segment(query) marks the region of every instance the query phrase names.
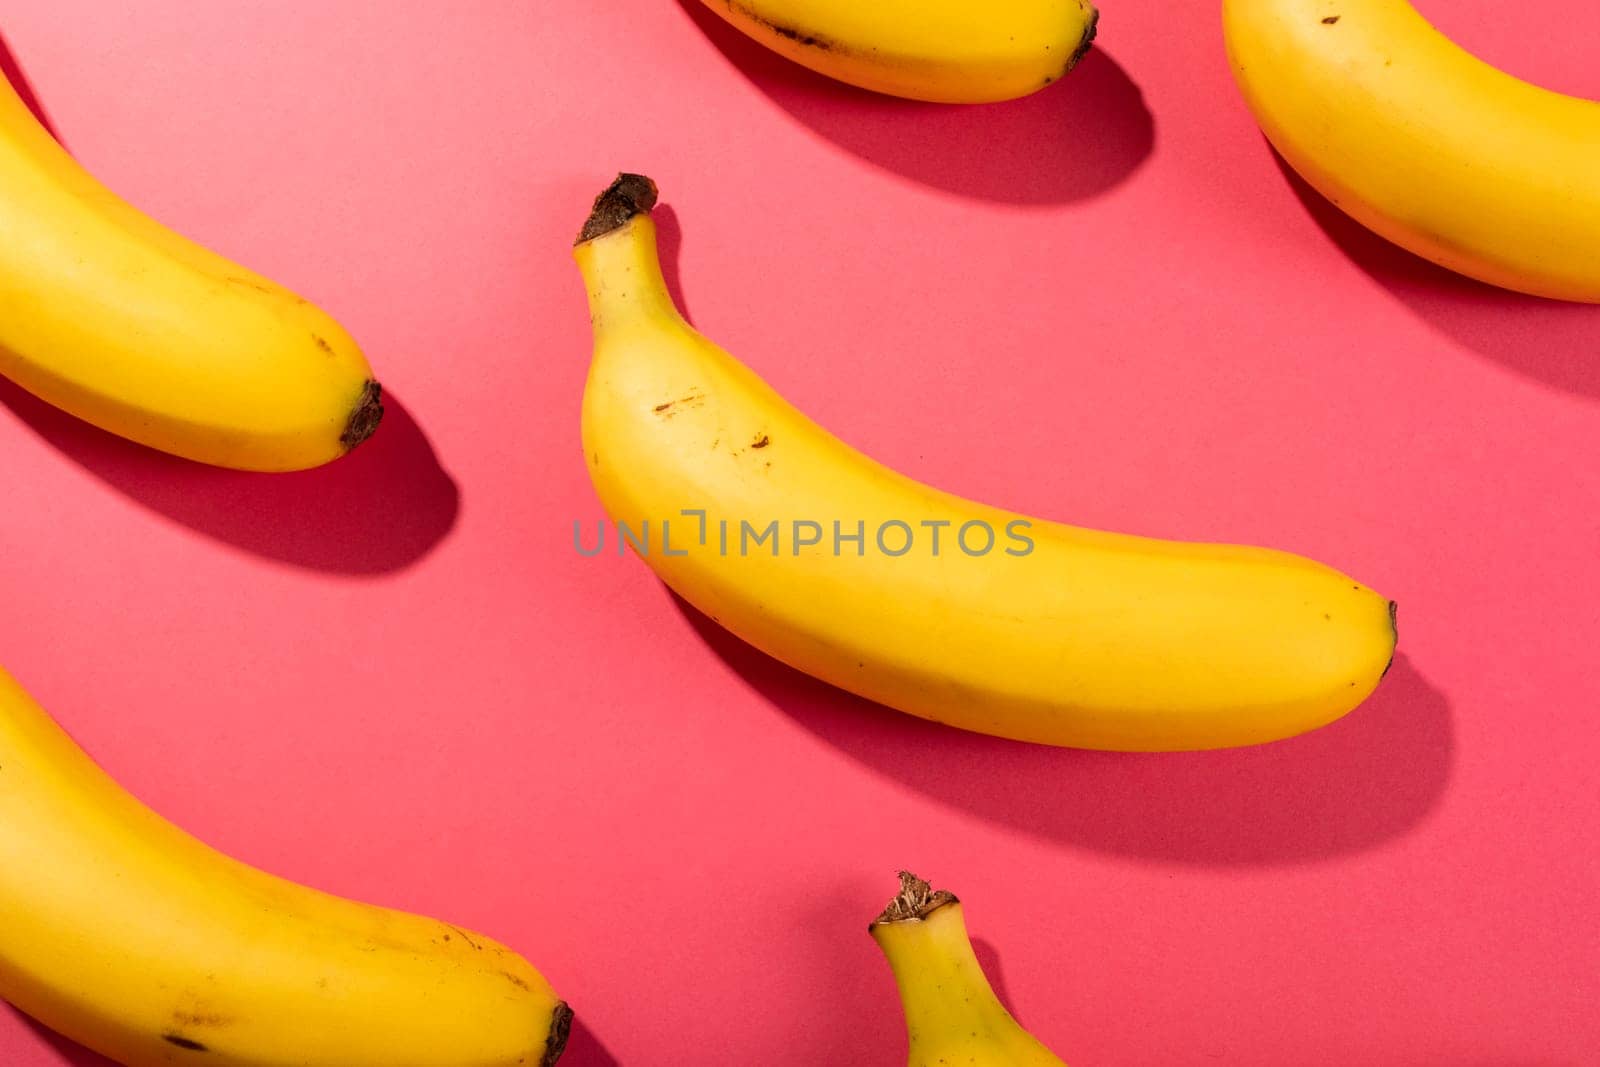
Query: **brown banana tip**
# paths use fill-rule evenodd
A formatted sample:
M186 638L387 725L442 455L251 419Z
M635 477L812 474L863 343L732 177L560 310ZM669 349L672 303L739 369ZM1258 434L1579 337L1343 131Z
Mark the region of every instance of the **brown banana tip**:
M550 1030L546 1038L545 1051L539 1067L553 1067L560 1058L567 1044L574 1018L574 1011L563 1001L558 1001L554 1010Z
M658 201L657 185L647 176L623 171L595 200L591 211L574 244L581 244L617 229L639 214L648 214Z
M1082 37L1078 45L1069 58L1063 71L1064 74L1074 69L1082 58L1091 50L1097 36L1100 11L1091 4L1089 10L1089 18Z
M958 897L946 890L933 890L930 884L910 872L901 870L898 874L901 889L869 927L888 923L924 920L936 910L947 905L958 903Z
M1396 654L1398 643L1398 632L1397 615L1398 607L1396 601L1390 600L1388 604L1388 613L1392 639L1391 656L1382 673L1380 679L1386 675L1392 667Z
M367 380L364 385L356 405L339 440L345 452L352 450L370 437L377 430L385 411L381 402L382 386L374 380Z

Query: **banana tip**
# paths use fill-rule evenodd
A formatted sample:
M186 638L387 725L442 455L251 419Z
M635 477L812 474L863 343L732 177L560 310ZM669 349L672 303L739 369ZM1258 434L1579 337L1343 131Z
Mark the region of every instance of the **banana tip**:
M1100 14L1098 9L1090 3L1088 19L1081 39L1077 47L1069 58L1062 74L1070 72L1091 49L1097 37Z
M639 214L648 214L658 201L657 185L648 176L623 171L596 199L590 212L574 244L580 244L615 230Z
M382 386L374 380L369 380L364 383L363 389L340 438L340 442L347 453L366 440L376 431L383 417L384 409L381 400Z
M1396 601L1390 600L1388 604L1388 614L1392 640L1391 649L1391 655L1379 679L1387 675L1392 666L1397 653L1398 639L1398 625L1397 620L1398 606Z
M550 1029L546 1041L545 1051L540 1063L540 1067L553 1067L560 1058L568 1042L575 1013L564 1001L558 1001L553 1013Z

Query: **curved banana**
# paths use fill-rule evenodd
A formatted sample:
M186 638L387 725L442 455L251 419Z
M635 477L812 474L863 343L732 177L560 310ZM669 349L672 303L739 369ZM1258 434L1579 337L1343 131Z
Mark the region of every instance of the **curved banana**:
M373 433L381 417L380 390L355 342L330 316L286 289L168 230L117 197L82 169L41 126L4 77L0 75L0 374L56 406L111 432L177 455L229 468L280 471L313 467L340 456Z
M1404 0L1223 0L1227 48L1238 84L1268 139L1299 174L1346 213L1387 239L1452 270L1500 287L1558 299L1600 303L1600 104L1538 88L1495 69L1456 46Z
M529 1067L554 1063L564 1044L573 1014L525 959L491 940L439 921L340 899L265 874L212 850L146 808L109 778L4 671L0 671L0 974L0 996L51 1028L129 1067L216 1063L239 1067Z
M824 75L871 90L924 101L963 103L1003 101L1029 95L1070 72L1092 45L1099 15L1091 0L995 0L982 4L954 0L702 0L713 11L752 39Z
M1093 748L1158 750L1232 746L1287 737L1327 723L1351 710L1373 690L1393 656L1393 604L1362 584L1311 560L1266 549L1156 541L1033 520L945 494L889 470L848 447L797 411L746 367L693 330L677 312L661 276L650 209L656 192L647 178L625 174L600 197L574 251L588 288L595 348L583 404L583 440L591 477L604 506L663 580L693 605L753 645L803 671L891 707L964 728L1023 740ZM641 524L654 528L655 542L638 544Z
M1063 1062L1020 1026L1000 1002L985 975L971 945L958 899L946 890L933 891L928 883L902 870L900 891L868 929L891 966L901 997L909 1038L908 1067L931 1067L959 1064L971 1067L1064 1067Z

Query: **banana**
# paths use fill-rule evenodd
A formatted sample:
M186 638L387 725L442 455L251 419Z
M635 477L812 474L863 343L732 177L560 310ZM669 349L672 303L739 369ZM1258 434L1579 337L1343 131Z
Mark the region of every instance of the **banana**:
M208 848L148 809L109 778L4 671L0 673L0 996L40 1022L129 1067L191 1063L254 1067L529 1067L554 1064L564 1045L573 1014L535 970L516 953L478 934L435 920L337 898L265 874Z
M1093 44L1099 14L1090 0L998 0L982 4L957 0L703 0L710 9L745 34L786 57L827 76L871 90L919 100L954 103L978 103L1008 100L1031 94L1070 72Z
M650 210L657 193L648 178L625 174L600 196L575 248L591 310L595 346L581 411L585 456L594 486L619 535L684 599L757 648L820 679L900 710L975 731L1059 745L1132 751L1224 747L1284 738L1322 725L1350 711L1374 689L1392 658L1396 640L1393 603L1331 568L1287 553L1255 548L1165 542L1032 520L933 490L868 459L817 426L739 362L693 330L678 313L662 280Z
M946 890L934 891L926 881L902 870L900 892L868 929L890 964L901 997L909 1038L908 1067L931 1067L959 1064L969 1067L1064 1067L1064 1063L1018 1024L996 997L970 944L960 901Z
M1223 18L1229 58L1244 98L1272 145L1301 176L1346 213L1387 239L1448 269L1506 289L1571 301L1600 301L1600 104L1538 88L1489 66L1450 41L1404 0L1223 0Z
M41 398L101 428L158 449L218 466L279 472L317 466L338 457L369 437L381 417L380 389L356 343L332 318L290 291L168 230L117 197L80 167L39 123L5 78L0 76L0 373Z

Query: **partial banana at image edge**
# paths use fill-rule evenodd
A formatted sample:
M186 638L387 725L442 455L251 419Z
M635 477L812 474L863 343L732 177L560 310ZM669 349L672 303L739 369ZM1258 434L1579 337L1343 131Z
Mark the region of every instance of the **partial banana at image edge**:
M4 670L0 669L0 957L0 998L57 1032L128 1067L214 1062L249 1067L551 1067L566 1046L574 1014L526 959L488 937L439 920L339 898L259 871L210 848L151 811L108 776Z
M931 885L910 872L900 871L900 891L868 928L889 963L901 998L908 1036L908 1067L934 1067L962 1063L971 1067L1065 1067L1064 1062L1018 1024L996 995L977 958L969 937L960 901L949 891L932 889Z
M299 295L156 222L97 181L46 130L5 77L0 76L0 246L0 374L46 402L109 432L162 451L216 466L255 471L294 471L322 465L349 452L373 434L384 415L380 387L357 343L330 315Z
M583 403L584 457L601 504L616 527L655 524L659 549L631 548L685 601L744 641L796 669L886 706L960 728L1017 740L1084 748L1160 751L1229 747L1285 739L1337 720L1370 696L1394 658L1397 634L1394 602L1335 569L1291 553L1245 546L1178 542L1102 532L1016 515L922 485L859 453L798 411L749 368L693 329L681 316L662 278L652 218L657 189L644 175L624 174L599 196L573 251L588 290L594 347ZM758 528L789 520L900 522L906 528L1027 527L1030 550L972 558L966 549L885 555L826 550L814 541L744 553L707 540L706 530ZM696 540L686 515L699 516Z
M1491 285L1548 298L1588 303L1600 300L1600 104L1526 83L1485 63L1449 40L1406 0L1223 0L1222 18L1229 61L1244 100L1277 153L1312 187L1359 223L1407 250L1449 269Z
M816 72L865 89L906 98L939 103L988 103L1016 99L1044 88L1070 72L1093 45L1100 15L1091 0L1000 0L979 5L957 0L873 0L830 0L797 4L790 0L702 0L709 9L750 38Z

